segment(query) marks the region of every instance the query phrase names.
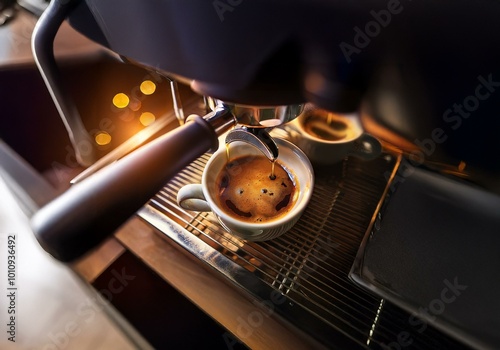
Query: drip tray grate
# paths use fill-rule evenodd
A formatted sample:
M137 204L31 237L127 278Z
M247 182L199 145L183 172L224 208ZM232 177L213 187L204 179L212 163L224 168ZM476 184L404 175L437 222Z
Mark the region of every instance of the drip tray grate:
M179 189L187 183L199 183L205 165L211 154L205 154L186 168L173 179L139 212L140 216L203 261L216 269L234 283L260 300L268 301L273 293L279 292L286 301L274 306L277 313L327 346L345 348L353 346L379 348L399 341L402 333L412 341L412 346L424 348L448 348L461 346L430 326L424 332L412 326L411 315L353 283L348 276L361 242L382 199L392 173L399 164L397 157L386 153L372 161L365 161L349 158L343 162L327 168L316 168L315 188L309 205L301 218L293 228L281 237L266 242L249 242L233 237L222 228L213 214L186 211L176 205L176 196Z

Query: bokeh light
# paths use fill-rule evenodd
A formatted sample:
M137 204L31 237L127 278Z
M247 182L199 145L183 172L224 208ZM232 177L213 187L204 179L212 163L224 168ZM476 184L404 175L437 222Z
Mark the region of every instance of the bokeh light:
M156 84L153 82L149 80L146 80L142 82L140 86L140 91L145 95L150 95L154 93L156 89Z
M153 123L156 119L155 115L153 113L149 112L145 112L143 113L142 113L139 119L141 124L145 126L147 126Z
M106 145L110 143L112 138L110 134L104 131L101 131L97 133L95 137L95 141L98 145L102 146Z
M118 108L124 108L128 106L130 101L129 97L126 94L122 93L117 93L113 98L113 105L114 105Z

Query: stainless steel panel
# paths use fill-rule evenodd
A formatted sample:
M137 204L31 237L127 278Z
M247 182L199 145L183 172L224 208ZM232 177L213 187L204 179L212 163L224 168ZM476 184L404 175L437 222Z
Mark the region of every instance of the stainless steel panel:
M374 217L383 198L391 176L399 164L398 157L385 153L375 160L368 162L350 158L337 165L325 168L316 168L316 184L310 204L298 223L289 232L278 238L264 242L251 242L239 240L224 231L212 214L189 212L177 207L176 194L183 185L190 183L199 183L204 166L211 154L206 154L194 162L171 181L138 214L203 262L214 268L243 291L250 294L278 315L309 334L330 348L380 348L397 346L401 349L409 341L414 348L458 348L459 344L429 326L424 332L412 325L411 315L352 282L348 276L361 242Z

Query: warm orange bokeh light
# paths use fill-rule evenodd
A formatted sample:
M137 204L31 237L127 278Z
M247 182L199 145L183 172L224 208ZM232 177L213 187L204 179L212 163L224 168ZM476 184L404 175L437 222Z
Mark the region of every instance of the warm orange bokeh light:
M99 145L101 146L106 145L110 143L112 138L110 134L106 132L102 131L98 133L97 133L95 137L95 142Z
M146 80L142 82L140 86L140 91L145 95L150 95L154 93L156 89L156 84L153 82L149 80Z
M145 112L143 113L142 113L139 119L142 125L147 126L153 123L156 119L154 114L150 112Z
M127 107L130 101L128 96L126 94L122 93L117 93L113 98L113 105L114 105L119 108L123 108Z

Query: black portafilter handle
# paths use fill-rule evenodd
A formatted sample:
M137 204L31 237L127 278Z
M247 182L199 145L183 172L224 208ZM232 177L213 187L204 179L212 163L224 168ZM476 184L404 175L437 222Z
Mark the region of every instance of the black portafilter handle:
M124 223L164 186L167 182L186 166L204 153L218 147L218 136L228 130L237 123L230 110L223 108L218 108L204 117L190 116L184 125L173 130L143 146L107 167L100 170L81 182L76 184L35 213L31 221L32 228L37 239L42 247L55 258L64 262L71 262L81 257L94 248Z

